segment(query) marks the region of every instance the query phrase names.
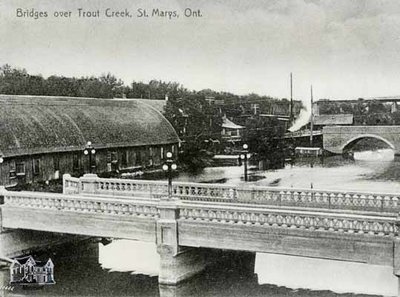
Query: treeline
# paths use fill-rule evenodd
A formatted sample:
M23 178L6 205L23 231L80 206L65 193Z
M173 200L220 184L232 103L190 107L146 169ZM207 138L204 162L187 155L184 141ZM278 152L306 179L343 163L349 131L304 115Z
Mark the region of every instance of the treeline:
M366 100L360 99L356 101L342 102L328 101L330 100L320 101L319 104L319 110L320 114L353 114L354 122L355 125L400 125L400 111L392 110L393 106L391 102L384 102L376 100Z
M40 75L29 75L25 69L12 68L11 66L6 64L0 68L0 94L19 95L34 95L57 96L85 97L102 98L112 98L123 92L123 82L110 74L101 75L100 77L82 77L80 78L59 76L53 75L47 78L44 78Z
M278 99L267 96L261 96L253 93L242 96L227 92L219 92L208 89L197 91L188 90L179 83L175 82L166 82L159 80L152 80L147 83L133 81L130 85L125 85L122 80L109 73L98 77L92 76L88 77L69 77L53 75L47 78L40 75L31 75L24 69L14 68L7 64L0 67L0 94L29 95L60 96L104 98L119 98L123 97L130 98L157 99L163 99L167 96L170 98L181 98L196 95L205 99L209 98L213 98L216 102L223 101L223 108L228 117L234 117L239 116L245 113L266 113L287 115L289 111L289 101L286 99ZM295 105L295 113L297 114L302 107L301 102L296 100Z

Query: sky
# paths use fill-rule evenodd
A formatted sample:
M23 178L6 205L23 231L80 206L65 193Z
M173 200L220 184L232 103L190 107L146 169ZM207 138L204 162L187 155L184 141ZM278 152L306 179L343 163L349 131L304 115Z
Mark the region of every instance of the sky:
M239 94L255 93L281 98L290 98L289 76L293 73L294 98L308 103L310 96L310 85L313 85L314 98L348 99L400 95L400 0L274 0L254 1L229 0L157 0L78 0L0 0L0 65L7 63L15 67L24 68L31 74L74 76L95 76L110 72L129 85L133 80L147 82L152 79L178 82L190 89L199 90L207 88ZM104 14L107 7L114 11L127 9L133 17L124 18L108 18ZM24 11L47 12L48 18L17 17L17 9ZM178 18L151 16L152 9L176 11ZM100 17L78 17L78 8L84 11L100 11ZM202 17L185 17L184 12L188 9L201 12ZM71 11L71 17L54 17L54 12ZM137 17L138 9L145 9L150 16L146 18Z

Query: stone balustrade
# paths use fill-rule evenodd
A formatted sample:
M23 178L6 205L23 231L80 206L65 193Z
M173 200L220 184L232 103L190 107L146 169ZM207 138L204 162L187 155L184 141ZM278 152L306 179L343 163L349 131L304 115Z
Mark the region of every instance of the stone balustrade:
M67 174L66 173L63 177L63 193L66 194L78 194L80 190L80 179L78 178L72 177L71 175Z
M201 271L213 260L208 249L248 251L252 256L256 252L279 253L290 255L366 263L388 266L393 265L394 274L400 277L400 241L399 237L400 219L394 205L396 196L328 191L283 189L248 187L233 187L226 185L189 184L175 183L173 193L175 199L165 199L166 184L162 182L99 179L92 175L85 179L73 180L66 189L76 194L61 194L37 192L13 192L2 189L0 193L5 199L1 206L0 221L7 230L32 230L54 233L74 234L82 236L121 238L151 242L156 242L160 258L160 269L159 282L167 285L176 284ZM354 211L358 207L373 210L384 210L384 212ZM120 192L129 193L123 196Z
M338 191L314 189L302 189L271 187L264 187L244 185L239 186L229 185L195 183L173 182L172 189L173 198L188 201L221 202L282 206L330 209L337 209L379 212L400 212L400 194L363 192L351 191ZM164 181L154 181L119 179L111 179L99 178L96 176L74 178L67 175L64 178L64 193L92 195L101 194L121 197L125 196L138 198L153 199L159 199L167 196L167 183Z
M74 212L81 212L114 215L132 216L157 218L159 215L156 201L139 201L132 199L117 199L109 198L105 199L101 198L80 196L63 194L46 193L40 192L19 192L5 191L4 194L4 204L7 206L15 206L25 208L30 208Z
M4 190L4 206L9 206L69 212L129 216L145 217L155 219L160 218L160 208L170 208L169 204L176 209L178 220L186 220L203 221L228 224L251 225L297 229L306 229L312 231L322 231L356 233L384 236L398 236L397 214L384 213L386 214L356 213L340 210L328 210L330 211L293 208L278 208L274 206L231 203L221 203L217 202L199 203L189 201L169 200L139 199L125 197L121 199L113 197L91 197L79 195L72 195L37 192L14 192Z
M338 212L340 213L294 210L287 210L266 208L230 207L218 205L209 206L194 204L192 205L184 204L180 209L179 220L187 220L211 222L225 224L248 225L282 228L299 229L305 229L311 231L339 232L346 233L353 233L380 236L398 236L399 227L397 221L397 217L393 215L379 216L364 215Z

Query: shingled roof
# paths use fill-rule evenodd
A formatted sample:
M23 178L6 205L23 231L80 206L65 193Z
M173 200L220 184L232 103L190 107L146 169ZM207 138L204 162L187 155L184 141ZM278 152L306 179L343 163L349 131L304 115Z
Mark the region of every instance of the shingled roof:
M146 145L167 144L177 143L179 139L173 127L159 111L147 104L134 100L124 100L60 97L32 96L0 95L0 152L4 157L20 155L56 152L74 151L83 149L87 141L91 141L94 147L98 149L112 147L142 146Z
M164 112L167 101L165 100L146 99L138 99L134 98L129 100L133 100L150 105L151 106L157 110L162 113Z

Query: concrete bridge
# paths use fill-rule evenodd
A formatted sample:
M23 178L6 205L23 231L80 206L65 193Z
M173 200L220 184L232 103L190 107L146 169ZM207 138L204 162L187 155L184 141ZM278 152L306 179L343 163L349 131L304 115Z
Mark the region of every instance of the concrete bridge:
M364 138L373 138L378 139L384 142L395 151L395 154L400 154L400 126L325 126L322 131L323 137L323 148L333 153L340 154L345 150Z
M374 264L392 267L395 275L400 277L400 245L399 228L400 194L329 191L313 189L285 189L281 188L185 183L173 183L171 200L166 196L168 183L157 181L103 179L91 174L76 179L66 175L64 179L64 194L32 192L12 192L3 190L4 203L1 207L1 222L3 230L29 230L49 232L53 234L64 234L97 237L106 237L155 242L160 256L159 284L176 284L196 274L217 258L215 251L239 251L238 269L252 271L256 252L291 255Z

